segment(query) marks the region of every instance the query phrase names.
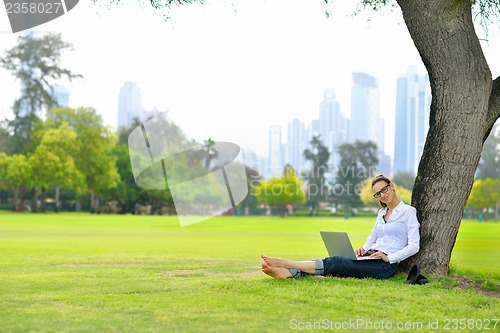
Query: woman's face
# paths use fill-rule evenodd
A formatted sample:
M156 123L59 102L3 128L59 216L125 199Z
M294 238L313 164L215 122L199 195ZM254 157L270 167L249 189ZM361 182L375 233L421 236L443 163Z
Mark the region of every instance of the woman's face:
M387 203L391 201L393 197L394 193L394 191L392 183L388 184L387 183L386 181L382 180L374 184L372 188L375 197L379 200L384 203Z

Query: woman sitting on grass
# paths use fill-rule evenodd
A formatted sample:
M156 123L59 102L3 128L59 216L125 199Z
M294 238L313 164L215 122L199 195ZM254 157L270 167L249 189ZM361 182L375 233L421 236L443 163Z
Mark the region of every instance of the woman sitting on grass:
M373 258L378 258L382 260L354 260L338 256L328 257L322 260L318 259L311 261L294 261L262 255L263 260L262 269L264 273L277 279L296 278L306 275L318 275L325 276L329 275L362 278L370 277L380 279L384 279L392 277L396 273L397 263L413 255L419 251L419 223L417 219L415 208L406 204L396 196L395 187L387 177L380 175L373 178L372 185L373 196L379 200L382 207L378 213L374 227L366 242L362 247L355 250L356 256L363 256L368 255Z

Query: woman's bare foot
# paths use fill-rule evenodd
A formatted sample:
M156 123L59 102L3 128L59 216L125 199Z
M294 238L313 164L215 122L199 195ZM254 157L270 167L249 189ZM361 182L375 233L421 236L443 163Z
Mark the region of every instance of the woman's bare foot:
M269 257L263 254L261 256L265 263L269 266L277 268L286 268L283 264L283 259L279 258Z
M262 265L262 272L268 275L277 279L286 279L291 277L292 276L288 269L276 267L269 266L265 261Z

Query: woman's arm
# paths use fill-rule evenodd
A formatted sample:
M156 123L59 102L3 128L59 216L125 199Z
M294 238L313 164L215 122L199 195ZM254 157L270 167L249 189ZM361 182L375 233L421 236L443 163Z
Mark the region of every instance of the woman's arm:
M376 228L377 220L371 232L362 248L359 248L364 250L364 252L372 247L372 246L376 241L378 237L377 235ZM359 255L363 255L365 253L363 253ZM357 252L357 251L358 250L354 251ZM378 220L378 217L377 218Z

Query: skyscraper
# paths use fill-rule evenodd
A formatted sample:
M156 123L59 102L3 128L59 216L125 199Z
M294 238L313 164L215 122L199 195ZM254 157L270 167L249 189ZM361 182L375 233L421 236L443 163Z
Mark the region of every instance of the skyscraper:
M303 170L304 166L305 160L303 156L303 152L306 148L307 140L305 128L304 124L298 119L294 119L288 124L287 137L286 152L286 156L285 160L299 173Z
M118 114L118 127L124 126L129 127L131 126L134 118L141 119L142 107L142 99L140 91L135 82L125 82L119 93Z
M347 142L347 128L348 124L347 119L342 116L340 109L340 104L336 97L336 93L335 90L330 88L325 90L322 101L319 108L319 132L324 145L327 147L330 154L330 163L334 168L338 166L340 162L340 158L337 152L338 146L346 142Z
M351 90L351 115L349 123L349 142L362 141L366 141L370 140L376 143L379 151L384 149L384 142L383 133L380 132L381 122L379 114L379 86L377 80L369 74L359 72L352 74L353 84Z
M410 172L416 174L429 126L429 118L431 98L431 93L428 75L418 75L416 66L410 66L405 74L400 75L397 80L396 103L396 121L395 134L394 157L394 173L401 172Z
M268 169L263 176L267 178L272 177L279 177L282 173L284 165L283 166L283 162L282 137L282 127L278 125L274 125L269 127L269 146Z

